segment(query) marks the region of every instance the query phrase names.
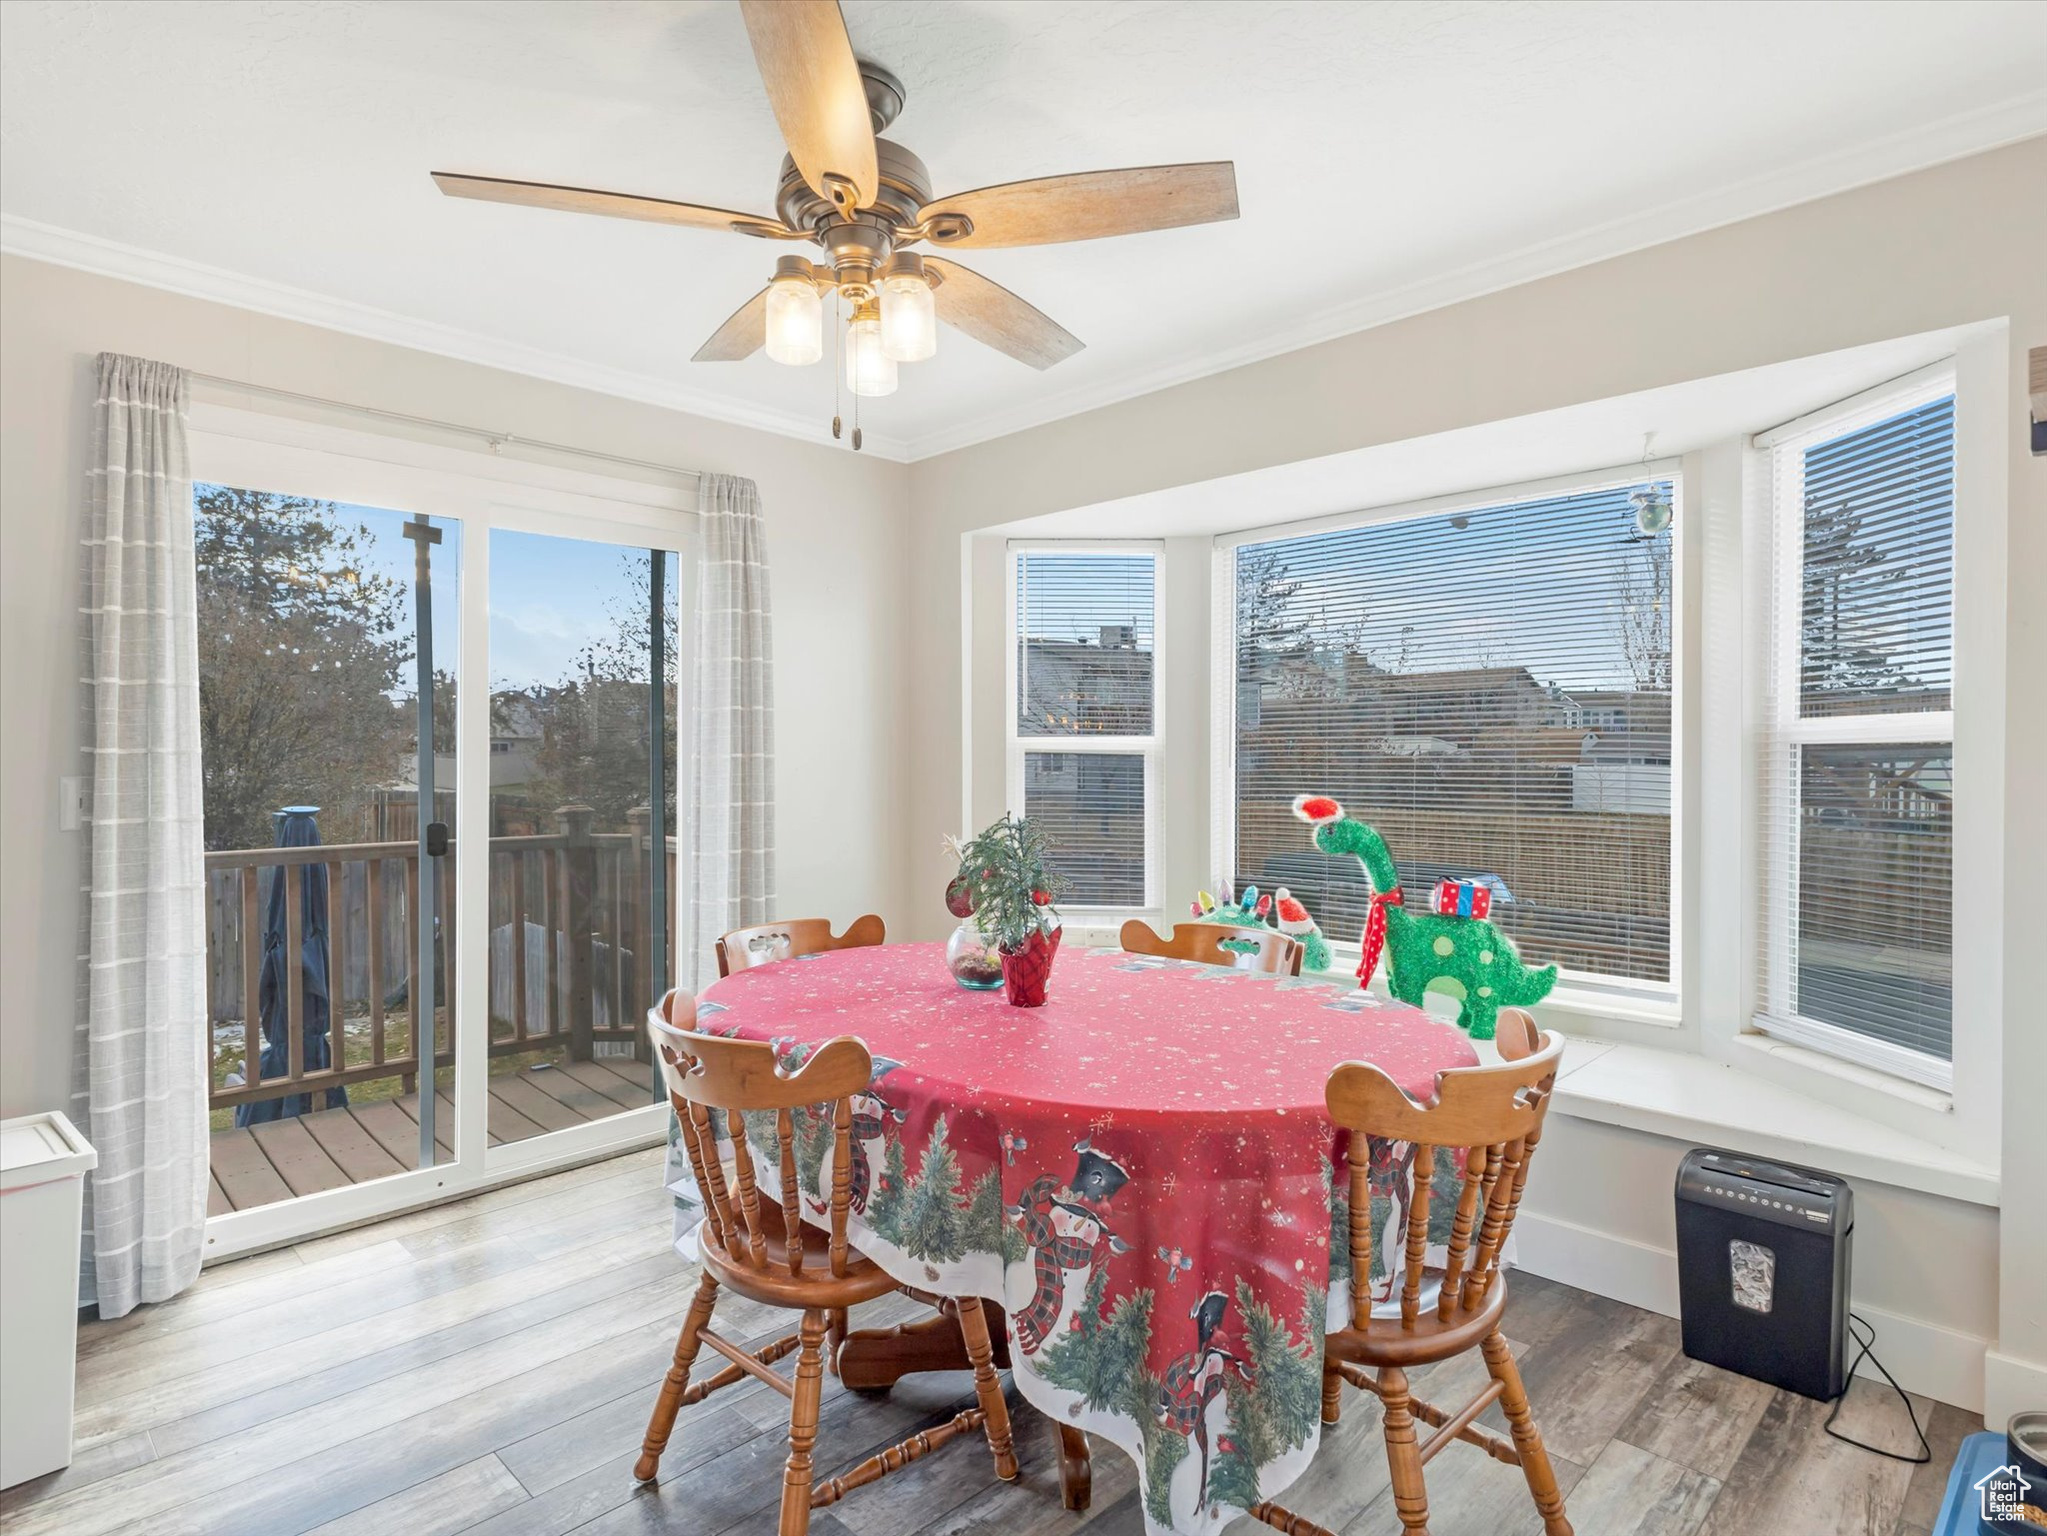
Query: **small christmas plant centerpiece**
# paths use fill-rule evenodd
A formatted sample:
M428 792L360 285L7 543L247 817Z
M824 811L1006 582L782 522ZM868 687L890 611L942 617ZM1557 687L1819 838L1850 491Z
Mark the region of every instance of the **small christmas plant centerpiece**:
M1061 934L1060 921L1054 903L1063 883L1047 867L1043 836L1027 819L1007 815L961 846L956 886L963 882L978 928L998 950L1008 1001L1019 1006L1041 1006L1045 1000L1047 983Z

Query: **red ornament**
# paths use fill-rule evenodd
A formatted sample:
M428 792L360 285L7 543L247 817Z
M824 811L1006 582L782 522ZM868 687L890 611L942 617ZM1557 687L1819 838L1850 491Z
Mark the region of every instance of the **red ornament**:
M946 890L946 906L952 916L963 919L973 914L975 907L971 884L965 875L956 875L948 884Z
M1051 893L1042 889L1032 890L1031 897L1034 906L1050 906L1052 899Z

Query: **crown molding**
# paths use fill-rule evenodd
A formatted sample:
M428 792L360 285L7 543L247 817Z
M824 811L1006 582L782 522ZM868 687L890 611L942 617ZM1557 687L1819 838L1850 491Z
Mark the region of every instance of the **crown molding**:
M1199 350L1164 363L989 412L961 424L904 439L869 432L865 450L875 457L911 464L1560 273L2047 134L2047 89L1996 103L1852 148L1769 170L1713 192L1656 206L1608 223L1403 286L1375 292L1236 348ZM829 431L810 417L741 402L660 378L621 370L0 213L1 251L828 447Z
M0 251L475 364L825 446L834 446L828 429L809 417L740 402L714 393L427 321L7 214L0 214ZM906 463L908 455L904 440L866 432L863 451L873 457Z
M1780 167L1708 193L1655 206L1593 228L1358 299L1245 346L1184 356L1157 367L985 414L969 422L908 439L910 463L1081 414L1519 285L2047 134L2047 89L2012 98L1849 149Z

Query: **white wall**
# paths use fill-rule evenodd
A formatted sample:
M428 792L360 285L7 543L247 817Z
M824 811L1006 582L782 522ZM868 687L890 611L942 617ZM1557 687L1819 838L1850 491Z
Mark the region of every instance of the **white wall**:
M2005 912L2037 910L2036 873L2047 859L2047 706L2037 659L2047 654L2047 465L2026 447L2024 353L2047 340L2047 138L2033 140L1426 313L910 466L913 583L921 598L912 628L911 901L919 934L941 929L939 835L984 820L1001 802L1001 776L982 762L998 733L963 704L963 664L974 704L999 701L1002 680L980 661L986 615L1000 589L985 584L1000 526L1061 511L1984 321L2008 320L2007 410L1990 453L2008 477L2006 685L2002 819ZM1992 1414L2047 1397L2047 1210L2034 1171L2047 1167L2047 1120L2037 1110L2047 1064L2030 948L2014 943L2003 956L2002 1212L1992 1213L1899 1190L1872 1190L1872 1232L1858 1263L1869 1305L1977 1340L1991 1340L1986 1401ZM1588 1214L1616 1241L1666 1248L1648 1236L1667 1223L1677 1142L1655 1151L1602 1143L1570 1176ZM1205 823L1171 823L1165 892L1172 903L1205 878ZM1205 775L1207 743L1176 736L1167 762ZM1625 1134L1573 1120L1565 1143ZM963 543L977 581L961 589ZM1924 1248L1897 1241L1908 1228L1925 1232ZM961 742L970 738L967 775L957 774Z
M767 513L777 660L779 886L782 910L827 913L842 921L872 908L899 927L904 915L906 785L897 767L903 751L907 472L906 467L27 260L5 256L0 265L0 731L0 826L6 830L0 888L0 1114L59 1107L68 1096L81 840L57 830L58 776L80 772L75 660L78 556L95 355L105 349L158 359L219 376L692 469L739 473L758 481Z

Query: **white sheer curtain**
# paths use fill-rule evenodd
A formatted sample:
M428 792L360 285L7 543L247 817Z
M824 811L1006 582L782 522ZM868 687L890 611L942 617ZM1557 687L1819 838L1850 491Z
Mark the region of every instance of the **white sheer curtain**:
M769 587L763 522L757 487L746 478L706 474L701 481L692 701L694 727L689 803L691 887L678 982L698 992L714 977L716 940L730 929L770 919L774 907L773 702ZM692 1235L700 1212L672 1114L665 1177L675 1200L675 1238L685 1257L695 1257Z
M98 1168L88 1179L80 1297L110 1319L183 1290L200 1268L208 1179L204 880L193 515L186 437L187 381L183 371L165 364L102 353L88 475L82 615L85 767L91 782L72 1115L98 1150Z

